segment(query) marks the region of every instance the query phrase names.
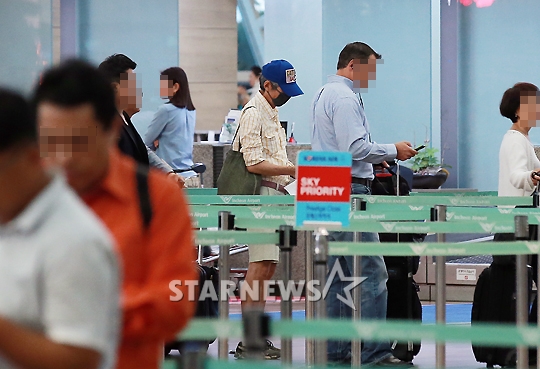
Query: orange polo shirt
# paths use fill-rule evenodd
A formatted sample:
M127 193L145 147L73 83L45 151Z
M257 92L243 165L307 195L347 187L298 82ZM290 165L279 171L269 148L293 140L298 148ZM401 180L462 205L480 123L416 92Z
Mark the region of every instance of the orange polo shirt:
M178 302L169 301L170 296L176 296L169 290L169 283L173 280L198 280L194 263L196 258L188 208L182 192L176 184L157 171L150 170L148 178L149 193L152 206L152 219L148 229L144 228L139 202L139 197L136 185L136 165L133 160L119 153L118 149L112 149L110 156L110 164L107 176L96 188L82 198L92 208L110 230L116 241L121 260L123 274L122 295L123 325L116 369L158 369L163 356L163 341L171 340L187 323L194 313L195 304L185 299ZM179 289L188 297L188 292L184 282Z

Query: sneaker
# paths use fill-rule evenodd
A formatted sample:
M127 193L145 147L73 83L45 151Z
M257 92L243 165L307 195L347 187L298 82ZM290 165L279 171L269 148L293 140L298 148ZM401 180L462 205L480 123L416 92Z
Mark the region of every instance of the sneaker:
M267 345L264 351L264 358L267 360L275 360L280 359L281 355L281 350L275 347L271 341L266 340ZM240 342L239 342L234 353L234 357L237 359L245 359L247 356L247 350L245 346Z
M372 366L381 367L412 367L415 365L411 362L409 362L401 360L391 355L391 356L372 364Z

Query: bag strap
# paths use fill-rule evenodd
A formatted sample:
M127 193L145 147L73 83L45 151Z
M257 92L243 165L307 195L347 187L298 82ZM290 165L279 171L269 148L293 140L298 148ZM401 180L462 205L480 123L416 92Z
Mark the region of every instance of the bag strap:
M139 205L144 227L148 229L152 219L153 214L152 207L150 199L148 183L148 178L149 168L146 166L141 164L137 164L136 172L136 176L137 188L139 199Z
M240 128L240 123L241 119L240 119L234 136L232 142L231 149L233 149L235 140L236 140L237 135ZM244 113L244 112L250 108L255 108L255 106L248 106L242 112L242 117ZM241 143L239 138L239 148L238 152L240 152L241 148Z

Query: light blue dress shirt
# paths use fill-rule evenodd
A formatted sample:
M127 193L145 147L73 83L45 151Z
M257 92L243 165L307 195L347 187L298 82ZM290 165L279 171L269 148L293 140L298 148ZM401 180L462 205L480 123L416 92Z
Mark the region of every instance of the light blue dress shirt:
M311 139L312 149L316 151L347 151L351 153L353 158L352 169L352 176L358 178L374 179L372 164L377 164L383 161L396 159L397 150L394 144L378 144L371 141L369 124L358 96L354 93L352 80L338 75L332 75L328 77L327 83L316 94L312 104L312 124Z
M193 149L196 114L196 110L190 111L185 108L179 108L170 103L166 103L158 109L153 118L144 137L144 141L147 146L156 151L157 155L170 165L174 169L187 169L193 165L192 153ZM157 151L154 145L154 140L159 140L159 145Z

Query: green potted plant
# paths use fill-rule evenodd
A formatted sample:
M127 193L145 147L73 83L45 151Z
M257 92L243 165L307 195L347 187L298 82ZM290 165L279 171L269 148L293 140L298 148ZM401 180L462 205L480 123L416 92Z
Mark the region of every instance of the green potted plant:
M447 165L442 165L439 161L437 154L439 150L436 148L425 148L418 153L414 158L410 159L411 167L413 171L413 189L437 189L445 182L449 174L448 170L446 169Z

